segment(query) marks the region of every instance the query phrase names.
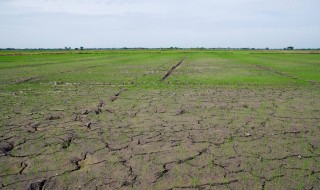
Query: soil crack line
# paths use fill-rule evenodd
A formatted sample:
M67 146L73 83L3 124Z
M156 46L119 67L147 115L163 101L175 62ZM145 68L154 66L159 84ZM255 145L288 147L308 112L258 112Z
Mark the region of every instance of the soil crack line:
M187 58L186 56L185 58L184 58L178 63L171 68L166 74L166 76L165 74L161 80L162 81L163 81L169 77L177 67L183 63Z

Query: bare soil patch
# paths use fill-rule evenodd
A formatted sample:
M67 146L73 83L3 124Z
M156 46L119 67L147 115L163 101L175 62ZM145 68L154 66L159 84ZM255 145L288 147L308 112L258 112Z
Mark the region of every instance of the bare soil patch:
M248 89L216 88L204 89L170 90L128 90L122 94L123 90L119 90L96 87L87 91L92 96L86 96L85 91L86 87L70 86L81 91L66 91L63 97L74 103L56 105L60 111L49 110L56 104L54 100L61 95L50 94L52 101L47 101L40 110L31 104L19 113L12 112L8 113L10 117L2 121L0 169L1 183L0 189L133 189L213 189L218 188L237 189L241 188L250 189L294 189L299 185L304 188L317 189L320 183L319 122L319 93L313 89L272 89L266 88ZM25 94L19 94L20 99L15 99L16 103L23 103ZM119 97L113 102L111 96ZM39 111L46 110L46 114Z

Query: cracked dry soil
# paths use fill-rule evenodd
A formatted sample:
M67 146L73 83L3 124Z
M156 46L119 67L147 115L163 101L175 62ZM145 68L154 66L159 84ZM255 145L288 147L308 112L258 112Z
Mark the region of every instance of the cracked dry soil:
M308 88L269 89L265 88L247 89L234 89L226 87L180 90L144 90L97 86L89 87L78 85L60 89L55 93L46 94L48 98L42 101L43 94L31 91L8 98L7 104L13 104L12 109L5 113L0 123L4 127L1 133L0 182L0 189L28 189L32 190L45 189L320 189L320 145L319 141L320 97L318 92ZM39 101L37 105L31 103L28 94L32 94Z

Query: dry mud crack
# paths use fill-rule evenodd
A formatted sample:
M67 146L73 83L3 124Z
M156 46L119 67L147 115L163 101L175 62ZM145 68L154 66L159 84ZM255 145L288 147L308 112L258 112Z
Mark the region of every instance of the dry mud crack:
M52 101L44 102L41 108L26 103L24 110L7 113L9 117L2 120L0 168L0 189L297 189L318 189L320 185L319 107L320 102L315 100L320 98L319 93L311 89L270 89L266 88L248 89L237 89L220 87L207 89L194 89L170 91L166 89L158 90L115 89L96 86L91 87L89 94L75 94L86 91L86 86L71 86L79 91L67 91L63 97L75 103L72 105L61 103L58 110L51 109L59 95L51 94ZM20 99L14 99L19 103L24 104L23 93ZM114 101L111 97L117 97Z

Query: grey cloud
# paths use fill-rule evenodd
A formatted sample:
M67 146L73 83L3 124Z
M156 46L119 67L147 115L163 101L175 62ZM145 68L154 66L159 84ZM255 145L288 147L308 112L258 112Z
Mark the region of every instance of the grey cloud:
M280 48L290 45L297 47L307 47L316 48L320 47L320 25L318 8L320 4L318 0L303 1L299 0L284 0L280 1L272 0L228 0L224 1L204 0L195 1L191 0L99 0L92 1L85 0L0 0L0 47L62 47L66 46L107 47L142 47L167 47L171 46L190 47L196 47L200 46L211 47L223 46L228 47L271 47Z

